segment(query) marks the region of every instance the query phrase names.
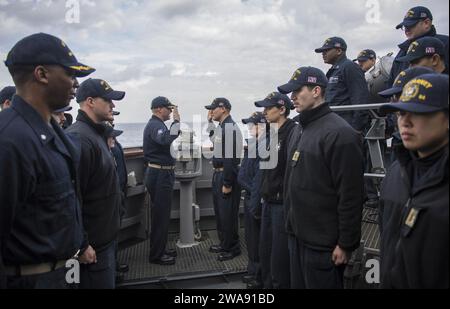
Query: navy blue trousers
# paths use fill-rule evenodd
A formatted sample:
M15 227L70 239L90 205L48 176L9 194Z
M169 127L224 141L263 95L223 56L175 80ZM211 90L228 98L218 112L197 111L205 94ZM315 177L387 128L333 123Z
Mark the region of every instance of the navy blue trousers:
M239 209L241 193L240 186L236 183L232 189L232 193L226 196L222 193L223 181L223 172L215 172L213 176L212 188L213 190L213 201L218 235L220 244L224 251L236 253L240 251L239 232L238 234L239 224Z
M295 264L293 268L296 270L292 274L293 288L302 289L343 289L343 280L345 265L336 266L332 260L332 251L321 251L310 248L306 246L296 238L292 238L290 243L291 257L291 263Z
M272 228L271 207L267 203L263 203L262 208L261 222L260 239L259 252L260 256L261 272L262 282L265 289L273 289L272 278L271 263L272 241Z
M290 261L288 243L288 235L286 231L286 227L284 211L284 206L281 204L268 204L271 209L272 231L271 269L273 289L290 289Z
M116 243L117 242L113 241L106 247L101 251L96 251L97 263L93 264L83 265L80 266L80 289L115 289L116 258Z
M247 247L248 255L248 274L254 277L256 281L261 282L261 270L259 254L260 232L261 220L255 218L249 210L250 195L245 196L244 204L245 238Z
M151 221L150 244L150 249L149 260L156 260L162 257L165 253L168 237L173 190L175 179L175 175L173 170L164 170L151 168L149 167L146 172L145 183L151 199Z

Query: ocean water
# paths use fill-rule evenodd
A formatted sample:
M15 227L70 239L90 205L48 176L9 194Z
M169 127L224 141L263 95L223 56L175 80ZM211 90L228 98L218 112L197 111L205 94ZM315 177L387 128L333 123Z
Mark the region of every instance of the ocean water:
M123 131L123 134L118 137L118 141L120 142L122 146L126 148L135 147L142 147L143 143L143 134L145 127L147 123L117 123L115 128ZM194 141L196 145L207 146L212 146L207 132L208 123L195 124L191 123L182 123L181 127L182 131L187 130L194 131ZM246 126L238 124L245 138L247 132ZM170 128L170 122L165 124ZM177 144L177 141L174 142Z

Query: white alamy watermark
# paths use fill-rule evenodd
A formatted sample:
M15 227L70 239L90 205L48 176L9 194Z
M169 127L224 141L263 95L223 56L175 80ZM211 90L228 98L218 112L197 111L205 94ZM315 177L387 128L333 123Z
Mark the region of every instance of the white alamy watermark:
M180 129L183 135L186 132L193 132L195 136L201 136L200 140L192 143L181 136L178 147L171 147L171 156L176 159L180 157L186 158L192 155L192 159L199 159L203 156L206 159L240 159L244 158L244 150L243 135L240 128L237 124L227 123L222 126L217 124L203 122L201 115L195 115L191 123L192 127L183 122L171 126L168 133L161 130L157 131L159 135L169 134L172 136L178 136ZM281 147L278 135L278 128L276 124L270 124L270 139L265 136L260 136L257 142L249 142L246 147L248 158L253 159L260 158L260 169L266 170L276 168L278 163L278 153ZM193 148L198 146L198 144L203 145L207 144L211 146L209 151L194 151ZM249 132L252 128L253 124L249 124Z
M66 265L65 266L67 270L66 274L65 279L68 284L79 284L80 282L80 264L78 260L75 259L71 259L66 261Z
M80 0L66 0L66 4L65 5L67 10L66 12L65 19L67 23L72 24L76 23L76 24L80 23L81 5Z
M365 277L365 280L367 284L380 284L380 261L376 259L369 259L371 260L367 260L365 266L367 270Z
M367 0L366 5L367 10L365 18L366 18L366 22L370 24L380 24L381 22L381 11L380 4L379 0Z

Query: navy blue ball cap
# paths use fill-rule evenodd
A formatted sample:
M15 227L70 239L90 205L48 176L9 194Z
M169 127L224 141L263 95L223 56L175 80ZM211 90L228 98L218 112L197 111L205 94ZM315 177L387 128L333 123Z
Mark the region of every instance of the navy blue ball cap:
M317 53L321 53L328 50L336 48L339 48L345 51L347 50L347 45L344 39L343 39L339 37L330 37L332 38L328 38L324 43L322 47L315 49L316 54Z
M404 88L399 102L387 104L380 108L380 112L384 114L392 112L401 111L421 114L432 113L440 111L444 111L449 109L449 75L436 74L429 74L421 75L407 83Z
M263 113L261 112L254 112L251 117L244 119L242 119L243 124L251 124L249 123L258 124L266 124L267 122L267 121Z
M375 51L374 51L370 49L366 49L362 51L361 51L356 59L352 60L355 61L360 61L362 62L373 59L376 59L376 55Z
M232 106L228 99L224 98L215 98L211 105L208 105L204 107L208 110L213 110L219 107L222 107L228 110L231 110Z
M427 19L433 20L433 17L431 11L427 8L422 6L419 6L409 9L404 18L403 22L396 26L396 30L405 27L411 27L417 24L419 21Z
M12 99L16 92L16 88L13 86L8 86L4 88L0 91L0 104L2 104L7 100L12 100Z
M108 138L112 137L114 138L120 136L123 132L124 131L114 129L113 127L109 125L105 125L106 129L105 130L104 136L106 136Z
M294 107L291 100L290 99L286 94L283 94L278 92L274 92L270 94L263 100L255 102L255 106L258 107L264 107L262 108L271 107L276 107L274 106L281 107L286 107L286 109L292 110Z
M171 109L176 107L176 105L172 104L167 97L159 96L152 100L151 107L151 109L161 108L164 107L169 108Z
M94 98L102 98L106 100L119 101L123 99L126 93L122 91L117 91L113 90L111 86L105 81L100 79L87 79L82 83L77 90L76 97L77 102L80 103L84 101L89 97Z
M78 61L75 56L65 43L60 39L51 35L43 33L38 33L24 38L17 43L8 54L5 63L6 67L25 65L60 65L74 72L75 77L83 77L87 76L95 71L95 69L79 62Z
M406 55L397 59L397 61L402 62L412 62L421 58L437 54L441 56L445 56L446 52L444 43L436 37L423 37L411 43L409 47Z
M291 79L288 83L278 87L279 92L283 94L287 94L295 91L301 88L306 85L319 86L326 88L328 84L328 80L326 76L320 69L312 67L301 67L295 71Z
M72 110L73 108L69 105L65 107L60 109L54 110L53 113L64 113Z
M435 73L432 69L426 67L422 67L418 66L419 67L413 67L401 72L396 78L394 82L392 87L383 91L378 93L381 97L388 98L394 95L401 95L403 88L408 82L417 77L421 75Z

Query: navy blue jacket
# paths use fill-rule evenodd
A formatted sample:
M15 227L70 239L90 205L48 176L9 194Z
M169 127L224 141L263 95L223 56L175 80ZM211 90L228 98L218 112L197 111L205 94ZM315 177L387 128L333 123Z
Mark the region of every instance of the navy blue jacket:
M252 157L249 157L249 149L245 149L244 157L241 163L241 167L239 170L238 181L241 186L246 192L250 200L249 207L250 213L255 217L260 217L261 209L261 195L262 173L259 166L260 158L258 154L257 147L257 139L250 139L248 142L249 148L254 151L250 151Z
M118 174L120 187L123 192L126 193L127 187L127 171L124 154L123 148L121 144L116 140L115 141L115 147L112 148L111 151L115 160Z
M284 188L284 179L287 162L287 150L290 138L296 125L294 121L288 118L284 124L277 131L271 130L269 135L267 134L267 145L269 150L275 141L274 136L277 135L278 143L272 146L277 148L277 153L278 161L275 167L268 169L264 169L262 172L262 178L261 193L264 201L273 204L284 204L283 198ZM269 163L270 157L268 158L261 161Z
M171 145L178 137L180 133L179 126L180 125L178 121L173 121L170 131L161 119L155 116L152 116L145 128L143 138L144 156L146 163L156 164L164 166L174 166L176 161L171 154Z
M120 225L119 215L122 199L122 194L120 190L118 177L113 156L108 146L105 136L106 125L94 123L83 110L79 110L76 122L70 127L66 131L69 135L78 137L81 141L81 155L79 172L80 178L80 187L82 206L83 225L90 245L97 251L101 251L117 238Z
M243 145L243 140L241 132L239 128L230 115L214 130L214 133L210 133L214 144L214 151L213 164L214 168L224 168L223 184L227 187L231 187L237 183L237 177L239 168L241 153Z
M420 37L411 40L407 40L399 45L400 50L395 59L391 70L390 77L387 83L387 88L391 88L397 76L403 71L409 67L409 62L401 62L397 61L398 58L406 56L408 50L411 43L423 37L427 36L436 37L444 43L445 47L446 55L445 62L448 73L449 63L448 59L449 47L449 38L447 35L443 35L437 34L434 25L431 30L427 33Z
M16 95L13 100L12 107L0 113L0 243L2 260L5 265L25 265L52 262L71 258L82 247L82 222L77 183L78 179L77 170L80 154L74 143L69 139L53 119L49 126L32 106L25 102L20 96Z
M449 287L449 153L448 145L427 159L419 159L401 145L396 148L398 160L392 165L383 182L380 201L381 263L381 284L383 288L407 289L441 289Z
M326 91L325 100L330 106L355 105L364 104L368 104L369 97L369 93L363 70L353 62L344 56L326 73L329 81ZM365 111L352 111L348 112L339 112L338 115L345 119L354 129L361 132L365 130L369 124L369 114Z
M122 199L120 213L121 218L125 214L126 208L125 202L127 194L127 189L128 175L126 165L123 148L116 138L115 142L115 146L111 150L116 164L116 168L119 180L120 187L122 194Z
M295 128L290 140L288 151L288 160L285 179L285 202L289 203L287 228L288 232L294 232L297 238L309 247L318 250L334 250L337 245L348 251L352 251L358 248L360 244L362 212L364 187L364 169L362 149L362 137L356 132L341 118L331 111L328 105L323 104L316 108L300 114L300 124Z

